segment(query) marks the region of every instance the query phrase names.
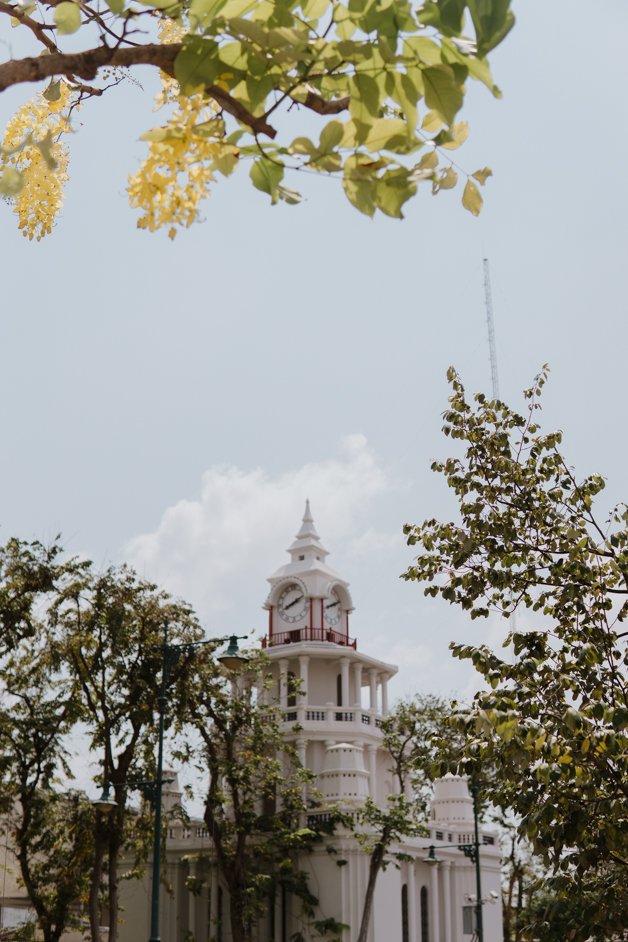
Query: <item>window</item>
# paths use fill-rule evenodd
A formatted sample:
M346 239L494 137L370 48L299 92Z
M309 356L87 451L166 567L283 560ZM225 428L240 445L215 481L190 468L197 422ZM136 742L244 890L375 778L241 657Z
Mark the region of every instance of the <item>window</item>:
M420 893L420 912L421 934L421 942L429 942L429 926L428 891L426 886L422 886Z
M296 707L297 703L296 686L296 679L295 674L291 671L289 671L287 677L287 690L288 694L287 699L287 707Z
M408 906L408 891L407 884L403 884L401 892L401 905L402 927L402 942L410 942L409 931Z
M342 697L342 678L340 673L337 676L337 692L336 690L337 696L337 706L343 706Z

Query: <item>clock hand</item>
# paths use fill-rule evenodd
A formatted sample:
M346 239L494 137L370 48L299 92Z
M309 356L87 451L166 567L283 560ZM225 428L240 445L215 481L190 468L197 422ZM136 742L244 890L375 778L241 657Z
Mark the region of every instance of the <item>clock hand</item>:
M336 601L326 605L325 608L327 609L332 608L340 604L339 601L339 600Z
M304 595L301 595L287 605L284 606L284 610L286 610L292 607L296 604L303 599Z

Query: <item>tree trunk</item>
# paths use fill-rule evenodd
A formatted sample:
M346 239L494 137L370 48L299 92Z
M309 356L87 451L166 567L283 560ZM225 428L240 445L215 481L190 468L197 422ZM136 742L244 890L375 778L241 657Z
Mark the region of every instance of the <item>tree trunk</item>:
M242 904L242 894L236 889L230 893L229 906L232 942L248 942L248 937Z
M376 845L370 859L368 879L362 914L362 918L359 933L357 938L357 942L367 942L374 897L376 881L384 859L384 845L380 843Z

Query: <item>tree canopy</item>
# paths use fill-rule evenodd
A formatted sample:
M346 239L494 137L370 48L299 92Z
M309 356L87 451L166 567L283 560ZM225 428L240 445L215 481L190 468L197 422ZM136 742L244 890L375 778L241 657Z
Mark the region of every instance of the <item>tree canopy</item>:
M462 607L474 618L527 610L526 623L508 632L503 656L482 645L452 645L456 657L470 659L487 683L470 710L461 711L460 720L469 737L466 751L470 769L492 762L499 770L491 787L491 802L520 814L519 830L551 869L555 913L576 939L615 937L628 923L627 873L628 861L628 729L626 621L628 614L628 508L623 503L602 516L594 506L606 483L599 473L579 480L560 450L561 432L542 433L536 418L547 373L545 368L525 394L529 408L523 416L502 402L479 394L470 403L458 374L450 370L451 395L443 432L463 445L464 455L433 463L456 496L461 517L454 523L431 519L405 528L409 544L421 551L404 578L425 583L425 593ZM571 904L575 890L581 903L576 910Z
M458 119L470 79L481 82L498 97L486 55L502 41L514 23L510 0L428 0L414 5L405 0L82 0L0 0L0 14L15 26L33 54L0 63L0 91L24 83L49 83L33 100L23 105L9 122L0 151L0 193L12 201L24 235L38 239L50 232L61 203L68 162L67 142L75 109L111 90L140 65L161 70L163 88L158 103L168 109L162 126L146 131L147 157L129 181L129 201L140 211L138 226L152 231L164 225L172 234L196 220L199 204L216 175L228 176L246 160L252 184L275 202L299 203L301 195L283 182L288 170L339 176L348 200L363 213L401 217L403 205L426 180L434 194L455 187L462 171L464 207L477 216L483 203L479 190L491 172L487 167L468 173L455 165L449 154L466 140L469 125ZM306 111L313 120L298 118Z

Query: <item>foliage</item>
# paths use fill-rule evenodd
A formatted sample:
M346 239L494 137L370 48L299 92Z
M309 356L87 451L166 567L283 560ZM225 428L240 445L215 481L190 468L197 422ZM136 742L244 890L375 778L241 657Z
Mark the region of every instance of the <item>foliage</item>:
M134 856L139 864L146 855L150 836L144 817L128 810L128 793L134 782L155 780L154 749L158 725L156 720L165 623L174 642L196 642L202 632L188 607L169 598L152 584L141 581L128 567L112 568L99 575L88 562L65 558L58 542L47 548L41 544L10 540L0 550L0 620L3 630L0 651L5 691L0 718L0 766L7 812L18 802L13 829L22 877L44 935L53 940L72 916L72 907L84 896L87 882L92 941L99 942L102 904L109 909L109 941L115 942L117 932L119 861L122 850ZM83 805L59 796L60 777L72 778L65 750L70 732L84 736L99 766L98 784L111 783L118 806L112 815L84 813ZM181 722L186 696L185 678L193 657L186 647L171 673L168 688L168 728Z
M307 809L305 790L313 775L301 766L296 751L284 739L281 714L276 706L259 701L253 690L265 691L269 681L268 660L260 654L250 657L244 676L236 679L234 674L220 678L207 673L207 658L200 652L196 661L198 672L188 705L194 727L202 743L202 769L208 776L208 786L204 816L221 875L229 891L230 921L233 942L249 942L253 927L278 892L288 891L300 899L306 916L312 916L317 901L308 888L305 875L298 866L298 858L317 838L317 834L301 823Z
M0 12L35 43L37 55L0 63L0 91L21 83L51 81L36 103L22 109L11 124L0 152L0 193L15 201L24 235L40 238L50 227L61 202L60 191L66 157L49 130L42 134L49 110L58 133L63 133L73 104L100 96L124 77L124 70L148 64L175 80L168 100L178 99L174 114L164 125L145 134L150 155L130 182L130 201L142 211L138 225L145 228L188 226L198 215L198 205L216 175L229 176L241 162L248 162L251 184L275 202L299 203L301 196L283 182L287 171L302 171L338 177L351 204L370 217L377 211L397 218L422 181L430 183L433 194L456 187L460 170L448 156L468 137L468 124L458 119L470 79L483 83L496 97L500 94L491 77L487 56L505 37L514 23L510 0L431 0L413 5L407 0L167 0L116 0L16 2L5 0ZM482 206L480 191L491 171L486 168L464 174L463 206L477 216ZM160 41L155 41L155 24L161 24ZM298 119L302 111L312 115L306 123Z
M108 782L112 787L117 806L111 814L98 816L95 840L95 860L91 878L90 911L92 942L100 942L99 906L104 862L107 870L108 940L115 942L118 928L118 908L119 859L122 849L132 850L140 858L148 851L149 835L142 820L127 810L128 793L134 782L152 781L155 777L154 755L156 746L159 685L163 656L164 626L168 625L170 641L187 643L198 641L201 631L188 606L176 602L152 584L139 580L134 571L122 565L99 575L91 572L55 600L53 608L57 632L56 644L59 658L76 680L81 706L81 717L87 726L91 750L98 758L101 782ZM191 663L191 653L179 659L168 680L168 724L180 721L185 699L185 678Z
M509 653L501 657L483 645L452 645L455 656L470 659L488 685L476 695L472 710L460 712L460 722L469 736L468 767L491 762L499 767L490 798L500 808L511 808L522 817L519 830L553 872L553 887L565 901L578 897L589 902L579 911L577 931L599 939L614 936L628 924L626 901L628 757L628 707L626 695L626 633L622 628L628 612L628 508L620 504L603 520L593 506L605 483L598 473L579 481L560 452L561 432L543 434L535 418L547 372L545 368L527 392L528 415L522 415L480 394L470 404L458 375L449 371L452 393L443 432L464 445L464 457L434 463L459 501L460 523L431 521L405 528L409 543L422 551L404 578L427 583L425 593L457 604L475 619L496 611L505 617L520 609L531 611L535 621L531 630L512 630L504 641Z
M52 678L46 650L40 647L34 651L29 647L4 660L3 671L5 702L0 712L0 780L2 787L3 822L11 837L10 843L17 860L22 881L31 902L45 942L58 942L66 928L83 927L77 913L79 905L85 901L93 855L93 808L79 793L59 793L56 787L59 775L67 769L63 738L76 718L73 684Z
M390 861L402 860L405 855L394 847L405 838L421 833L428 818L428 805L436 760L451 761L460 753L461 737L446 722L452 706L440 697L429 695L416 695L413 699L400 702L388 717L382 721L383 743L392 761L391 771L395 782L395 791L387 796L385 805L381 808L370 796L356 816L357 828L354 833L358 842L369 855L369 872L357 942L367 942L376 882L380 872Z

